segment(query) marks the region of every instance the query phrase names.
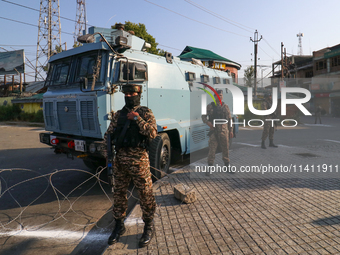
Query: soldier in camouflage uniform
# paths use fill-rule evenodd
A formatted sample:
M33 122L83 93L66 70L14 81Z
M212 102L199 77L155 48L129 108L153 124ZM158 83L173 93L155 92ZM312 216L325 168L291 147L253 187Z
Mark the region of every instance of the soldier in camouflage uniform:
M261 148L266 150L265 141L269 135L269 147L278 147L273 143L274 131L274 127L272 123L272 121L264 121L264 125L263 129L262 138ZM267 110L271 108L272 106L272 98L270 94L266 94L265 96L265 100L261 103L262 110ZM275 111L274 113L270 114L271 115L264 116L264 119L275 119L276 117Z
M126 211L128 206L127 195L128 186L129 186L131 179L139 192L140 203L143 214L143 221L145 222L144 231L139 243L140 247L148 245L154 234L154 228L153 219L156 207L155 198L153 192L149 158L147 150L147 146L149 139L154 139L157 134L157 129L155 117L150 109L146 107L140 106L141 89L141 85L123 85L122 90L125 95L125 106L120 110L115 113L108 129L104 137L104 144L106 145L107 135L113 135L113 139L115 146L116 154L113 165L114 187L114 191L113 198L114 202L113 213L116 223L115 228L108 240L109 245L116 243L125 231L124 220L126 216ZM104 149L104 155L107 156L107 151Z
M215 98L217 105L213 102L207 106L207 115L202 115L202 121L210 127L209 138L209 146L208 161L208 165L211 166L214 164L215 156L218 144L222 150L222 159L226 167L228 167L230 162L229 155L229 139L233 138L233 128L230 124L231 118L231 114L228 105L223 102L221 106L220 102L215 94ZM213 119L224 119L228 120L228 124L217 124L213 128ZM217 90L217 91L222 101L223 98L223 90Z

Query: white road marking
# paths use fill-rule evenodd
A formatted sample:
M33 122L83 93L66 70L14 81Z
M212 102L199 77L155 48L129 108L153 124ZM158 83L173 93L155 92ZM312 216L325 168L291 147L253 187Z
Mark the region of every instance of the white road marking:
M124 222L125 225L128 226L133 226L135 225L144 224L143 220L141 219L143 218L137 217L139 218L135 217L128 217Z
M277 144L278 147L283 147L290 148L294 148L294 147L280 144Z
M261 145L260 144L258 145L251 144L245 143L235 142L235 144L246 145L247 146L256 147L260 147ZM294 148L295 147L283 145L281 144L277 144L277 146L282 147L290 148Z
M318 139L321 140L331 142L340 143L340 141L335 140L323 139Z
M257 145L245 143L235 142L235 144L239 144L253 147L260 147L260 145Z
M4 232L0 233L0 237L3 236L27 237L32 238L43 238L64 239L68 239L79 240L85 237L86 235L86 238L94 241L100 239L106 239L107 237L107 233L99 234L93 234L89 235L82 232L73 231L61 230L51 229L49 230L40 230L26 231L28 230L16 231Z
M313 126L326 127L333 127L331 125L319 124L304 124L302 125L309 126Z

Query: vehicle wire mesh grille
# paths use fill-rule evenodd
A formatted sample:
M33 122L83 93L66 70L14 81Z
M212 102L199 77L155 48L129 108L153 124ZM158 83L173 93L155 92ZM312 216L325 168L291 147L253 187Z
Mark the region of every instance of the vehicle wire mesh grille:
M76 102L77 101L66 101L62 102L57 102L57 112L59 123L59 127L61 131L72 131L79 132L79 127L77 119Z
M54 127L52 126L54 126L54 122L53 107L53 102L45 102L44 110L45 112L45 122L46 126Z
M81 111L81 117L82 125L84 130L95 130L94 116L93 101L83 101L80 103Z
M205 130L195 130L194 132L193 130L192 137L193 141L195 144L204 141L206 136L205 135Z

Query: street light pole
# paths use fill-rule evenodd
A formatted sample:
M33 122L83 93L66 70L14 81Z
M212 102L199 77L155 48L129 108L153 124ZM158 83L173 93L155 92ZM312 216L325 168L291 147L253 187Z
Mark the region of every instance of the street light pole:
M254 42L254 97L256 97L256 92L257 76L257 49L258 43L262 38L262 34L260 39L258 39L258 33L256 29L254 35L254 40L250 37L250 39L253 43Z

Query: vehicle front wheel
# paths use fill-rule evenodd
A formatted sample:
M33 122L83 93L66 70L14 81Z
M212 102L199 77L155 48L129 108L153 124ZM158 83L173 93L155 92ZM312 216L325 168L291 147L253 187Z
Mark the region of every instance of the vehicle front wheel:
M91 171L96 172L96 170L100 167L106 167L106 160L104 159L92 157L87 157L89 158L84 158L83 161L84 163Z
M169 136L165 133L161 133L150 143L149 152L150 164L151 168L151 172L156 180L157 180L165 176L166 173L168 173L171 159L171 146Z

